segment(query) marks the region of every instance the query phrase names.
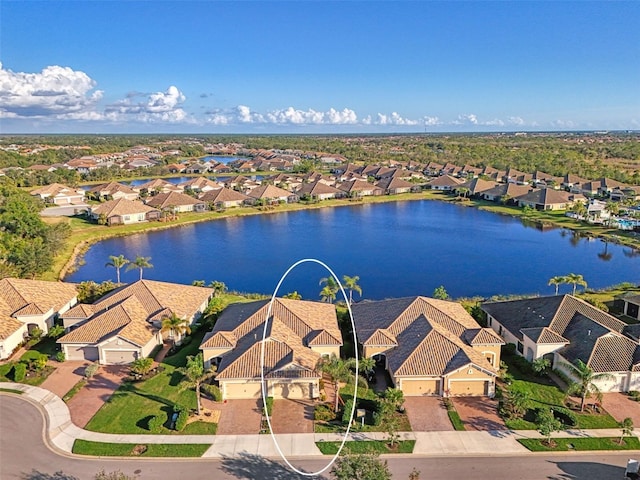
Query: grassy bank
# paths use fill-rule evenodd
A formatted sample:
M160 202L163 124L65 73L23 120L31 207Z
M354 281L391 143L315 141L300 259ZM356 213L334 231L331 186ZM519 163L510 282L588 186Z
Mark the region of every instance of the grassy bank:
M349 441L345 442L342 454L369 454L373 453L380 454L405 454L412 453L415 445L415 440L398 441L393 447L389 447L388 443L384 441ZM315 442L319 449L324 455L334 455L338 452L341 442Z

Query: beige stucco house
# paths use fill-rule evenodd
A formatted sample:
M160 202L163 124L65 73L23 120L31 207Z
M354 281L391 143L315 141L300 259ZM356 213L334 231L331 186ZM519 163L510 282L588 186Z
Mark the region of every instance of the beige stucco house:
M126 224L146 222L152 220L156 220L160 218L161 214L160 210L144 204L142 202L129 200L122 198L120 199L107 201L98 205L88 207L88 215L91 219L99 221L103 214L107 225Z
M262 347L265 353L265 386L267 395L276 398L289 398L306 399L318 397L321 374L316 367L321 356L338 355L342 341L334 306L330 304L297 300L276 298L273 303L264 344L262 340L270 301L266 300L230 305L218 319L213 330L204 337L201 347L206 365L216 365L218 369L217 379L224 399L259 398L261 394L261 379L260 372Z
M213 294L213 289L147 280L141 280L114 290L91 305L79 304L61 316L65 325L70 331L58 340L68 360L85 360L96 361L102 364L126 364L150 354L156 346L163 343L163 336L160 331L163 318L176 314L190 325L200 318ZM172 332L167 332L164 336L169 336Z
M504 341L490 329L480 327L459 303L423 297L409 297L379 301L363 302L351 306L363 357L373 357L386 367L395 387L401 389L405 396L456 396L461 395L492 396L495 388L495 380L500 361L500 348Z
M11 354L28 335L30 331L37 327L46 334L53 325L56 315L66 313L77 301L77 292L75 284L11 278L5 278L0 281L0 359L8 358Z
M85 195L85 191L78 188L72 188L58 183L54 183L49 185L38 188L31 191L31 196L36 196L43 200L45 203L59 205L67 205L80 204L84 203Z
M552 362L552 366L577 379L568 364L575 364L578 359L598 373L608 373L612 377L595 382L602 392L621 392L640 389L640 328L636 325L628 325L571 294L511 301L484 303L481 308L487 313L488 325L508 343L515 343L517 352L530 361L540 358L547 358Z

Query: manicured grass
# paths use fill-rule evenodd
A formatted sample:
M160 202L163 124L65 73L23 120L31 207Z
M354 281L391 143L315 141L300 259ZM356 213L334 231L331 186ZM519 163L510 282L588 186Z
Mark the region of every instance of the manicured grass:
M0 392L3 392L17 394L23 394L24 392L20 390L12 389L8 388L4 388L0 387Z
M207 450L211 446L208 444L146 444L147 449L144 453L137 455L132 452L137 444L105 443L95 442L78 439L74 443L72 451L76 454L81 455L104 456L129 456L152 457L201 457Z
M447 413L450 420L454 428L454 430L459 431L465 431L466 429L457 411L453 410L448 410Z
M43 337L40 341L32 346L21 356L20 361L26 361L35 358L40 354L45 354L50 357L54 357L58 350L56 339L48 337Z
M620 437L609 437L605 438L555 438L551 439L556 443L554 449L541 442L544 440L536 439L517 439L521 444L531 451L537 452L558 451L568 451L572 450L579 451L610 450L640 450L640 442L637 437L626 437L621 445L618 442Z
M187 356L196 354L202 338L205 332L201 329L193 335L193 339L190 344L181 349L176 355L166 358L163 364L164 370L148 380L136 383L124 383L101 408L85 427L89 430L108 433L147 434L151 433L148 429L148 419L154 415L164 415L168 419L159 434L186 433L201 434L215 434L218 425L212 423L196 422L189 424L183 432L176 432L167 428L174 404L180 404L190 409L196 409L196 401L195 392L189 389L185 390L181 389L182 374L175 370L179 367L185 365Z
M349 441L345 442L342 454L361 454L365 453L390 454L405 454L412 453L415 445L415 440L406 440L397 442L394 448L390 449L386 441ZM334 455L338 452L341 442L315 442L319 449L324 455Z
M525 392L529 398L529 410L523 419L509 419L504 421L508 428L516 430L536 430L534 409L555 407L566 408L564 404L565 395L559 387L546 377L539 377L526 374L517 369L510 361L510 357L506 355L502 358L509 366L508 371L513 375L515 379L509 388L513 391ZM618 422L607 413L595 414L582 413L572 410L577 422L576 428L587 429L618 428Z
M86 379L82 379L76 383L63 397L62 400L66 403L74 396L87 384L87 380Z

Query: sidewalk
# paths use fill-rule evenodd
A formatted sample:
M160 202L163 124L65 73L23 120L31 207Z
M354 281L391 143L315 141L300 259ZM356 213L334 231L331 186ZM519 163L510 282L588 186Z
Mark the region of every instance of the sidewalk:
M50 443L63 452L71 453L75 439L81 439L98 442L145 444L211 444L210 448L204 453L203 458L219 458L245 453L274 458L280 456L271 435L136 435L99 433L82 429L72 423L68 407L58 396L44 389L23 384L9 383L1 383L0 388L19 390L23 392L22 396L41 406L48 418L46 428ZM426 456L449 456L503 454L525 454L530 452L518 443L516 439L529 438L543 438L537 431L526 430L524 431L453 431L431 432L402 432L399 437L404 440L416 440L414 454ZM314 442L321 441L342 441L343 434L277 434L275 437L283 454L288 457L302 457L323 456ZM601 429L599 430L571 430L555 433L553 437L579 438L584 437L619 437L620 429ZM349 434L349 441L385 440L388 434L382 432L358 433Z

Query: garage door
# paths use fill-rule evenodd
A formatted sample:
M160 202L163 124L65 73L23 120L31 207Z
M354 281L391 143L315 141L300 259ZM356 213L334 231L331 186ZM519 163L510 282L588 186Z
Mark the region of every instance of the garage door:
M99 358L98 348L93 346L70 346L69 344L66 348L67 354L67 360L80 360L97 361Z
M311 396L311 384L308 382L298 383L294 382L288 383L275 383L271 384L271 395L275 398L300 399L309 399Z
M402 390L405 396L439 395L439 380L406 380L402 379L401 384Z
M137 359L137 351L132 351L118 350L112 351L104 350L104 360L106 364L114 365L119 364L127 364L131 363Z
M225 383L225 399L240 399L261 398L261 382L248 382L240 384L232 383Z
M487 394L487 388L488 382L484 381L453 381L453 379L450 383L450 393L453 395L482 396Z

